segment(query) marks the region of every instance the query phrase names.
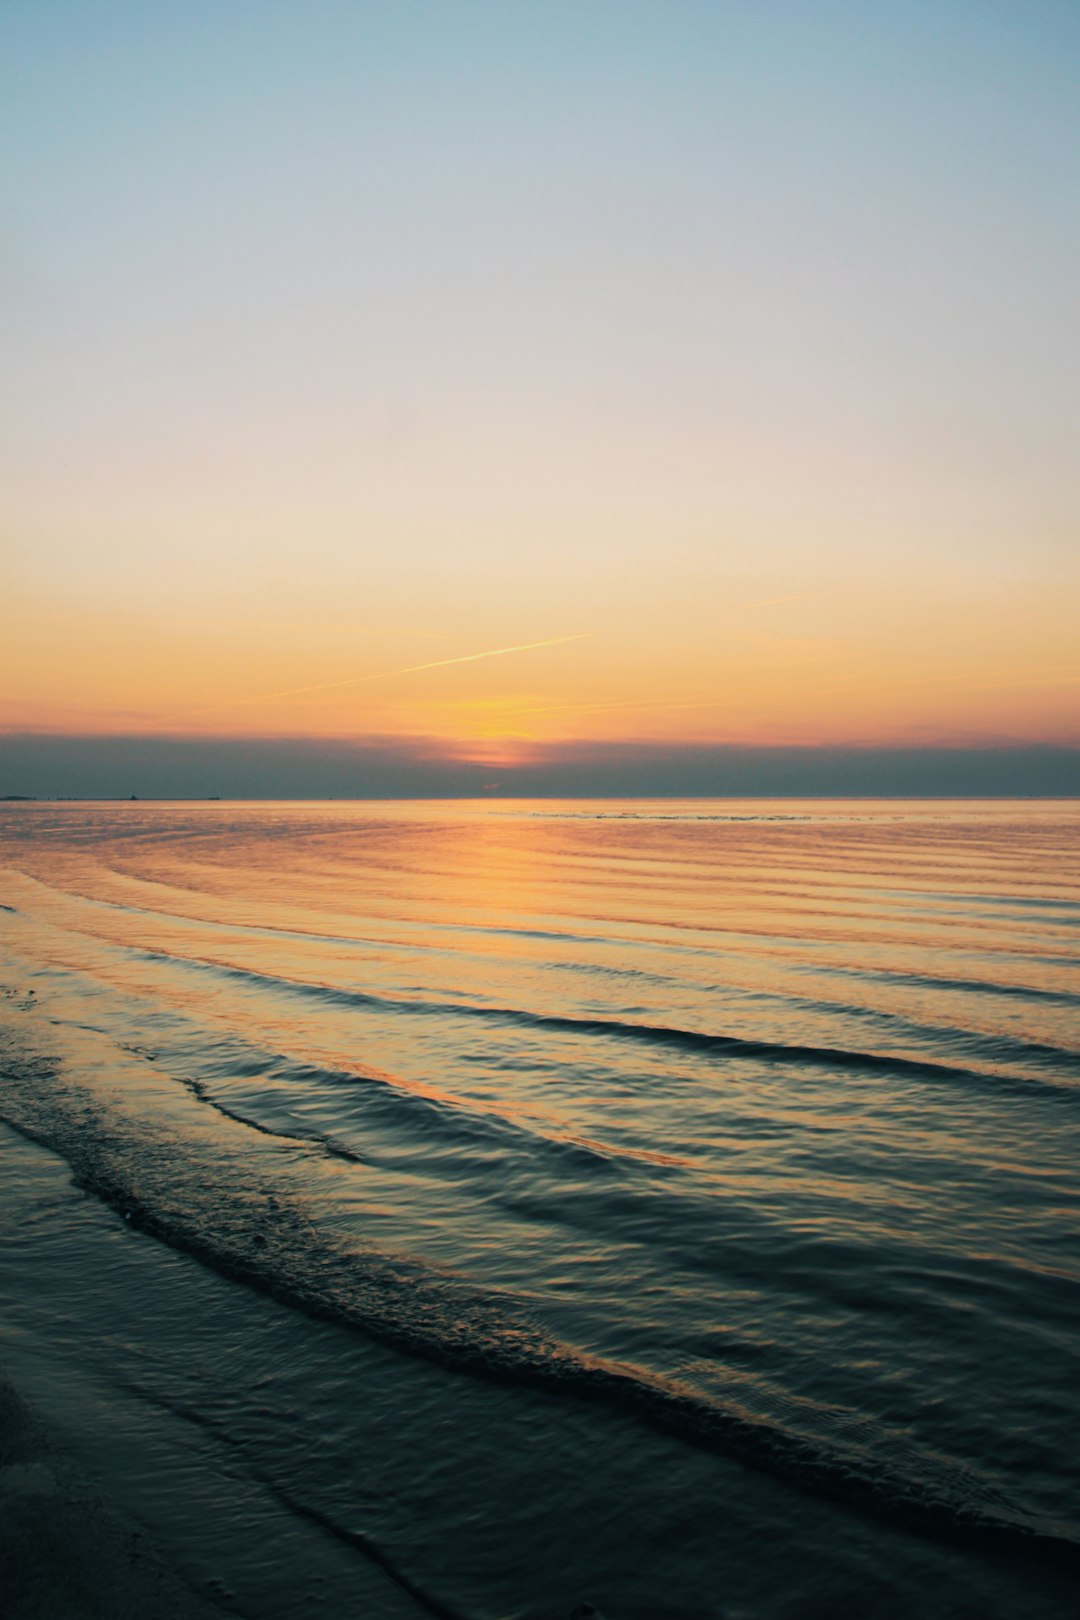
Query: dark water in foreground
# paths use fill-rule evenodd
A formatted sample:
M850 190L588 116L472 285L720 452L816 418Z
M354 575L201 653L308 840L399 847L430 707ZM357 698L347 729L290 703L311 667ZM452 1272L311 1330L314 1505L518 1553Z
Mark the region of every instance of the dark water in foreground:
M0 1147L0 1354L198 1585L247 1616L445 1613L477 1620L564 1616L588 1600L610 1617L1071 1616L1080 1568L1080 1172L1077 803L639 803L20 806L0 810Z

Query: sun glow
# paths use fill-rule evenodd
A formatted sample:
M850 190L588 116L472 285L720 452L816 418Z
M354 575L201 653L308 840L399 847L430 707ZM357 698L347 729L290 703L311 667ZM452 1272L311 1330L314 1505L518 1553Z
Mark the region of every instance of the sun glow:
M847 57L855 25L809 75L772 25L720 47L702 8L675 27L659 7L630 62L636 22L573 41L558 7L498 8L451 69L421 55L404 10L390 7L369 39L366 8L335 7L343 77L325 78L318 32L286 21L209 78L194 58L149 48L158 28L80 37L106 72L89 72L29 9L9 41L20 63L1 115L11 120L16 274L0 448L0 734L248 740L327 739L493 763L595 746L1070 746L1080 742L1073 249L1074 96L1050 51L1005 107L967 51L915 50L928 95ZM232 36L228 8L204 8L208 36ZM924 24L890 35L898 65ZM1001 73L1021 60L1002 35Z

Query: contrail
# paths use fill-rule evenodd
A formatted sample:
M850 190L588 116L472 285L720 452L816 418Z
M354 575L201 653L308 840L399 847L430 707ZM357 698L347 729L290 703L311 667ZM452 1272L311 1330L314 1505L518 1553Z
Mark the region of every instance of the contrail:
M391 678L432 669L470 662L587 639L591 633L586 632L494 649L370 674L351 677L332 682L316 683L295 688L259 694L235 701L250 703L270 700Z
M557 645L587 638L588 632L522 644L409 666L387 671L275 692L262 695L267 699L296 695L393 677L451 665L466 663L523 651Z

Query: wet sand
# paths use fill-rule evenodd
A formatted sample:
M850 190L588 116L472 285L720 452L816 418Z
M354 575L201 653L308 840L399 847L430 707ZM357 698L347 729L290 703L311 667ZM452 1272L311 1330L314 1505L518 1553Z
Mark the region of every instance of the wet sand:
M4 1620L143 1620L150 1614L162 1620L211 1620L222 1612L201 1600L169 1569L148 1537L112 1502L100 1485L57 1447L6 1377L0 1372L0 1589L4 1594Z

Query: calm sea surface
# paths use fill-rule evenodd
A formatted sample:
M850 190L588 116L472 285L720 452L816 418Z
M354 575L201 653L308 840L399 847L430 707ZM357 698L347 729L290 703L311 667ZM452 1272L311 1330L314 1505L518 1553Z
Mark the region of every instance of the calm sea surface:
M1040 802L544 802L502 804L25 804L0 807L0 1357L200 1589L248 1617L451 1614L472 1620L557 1619L590 1602L611 1620L678 1617L1072 1616L1080 1562L1080 974L1080 804Z

